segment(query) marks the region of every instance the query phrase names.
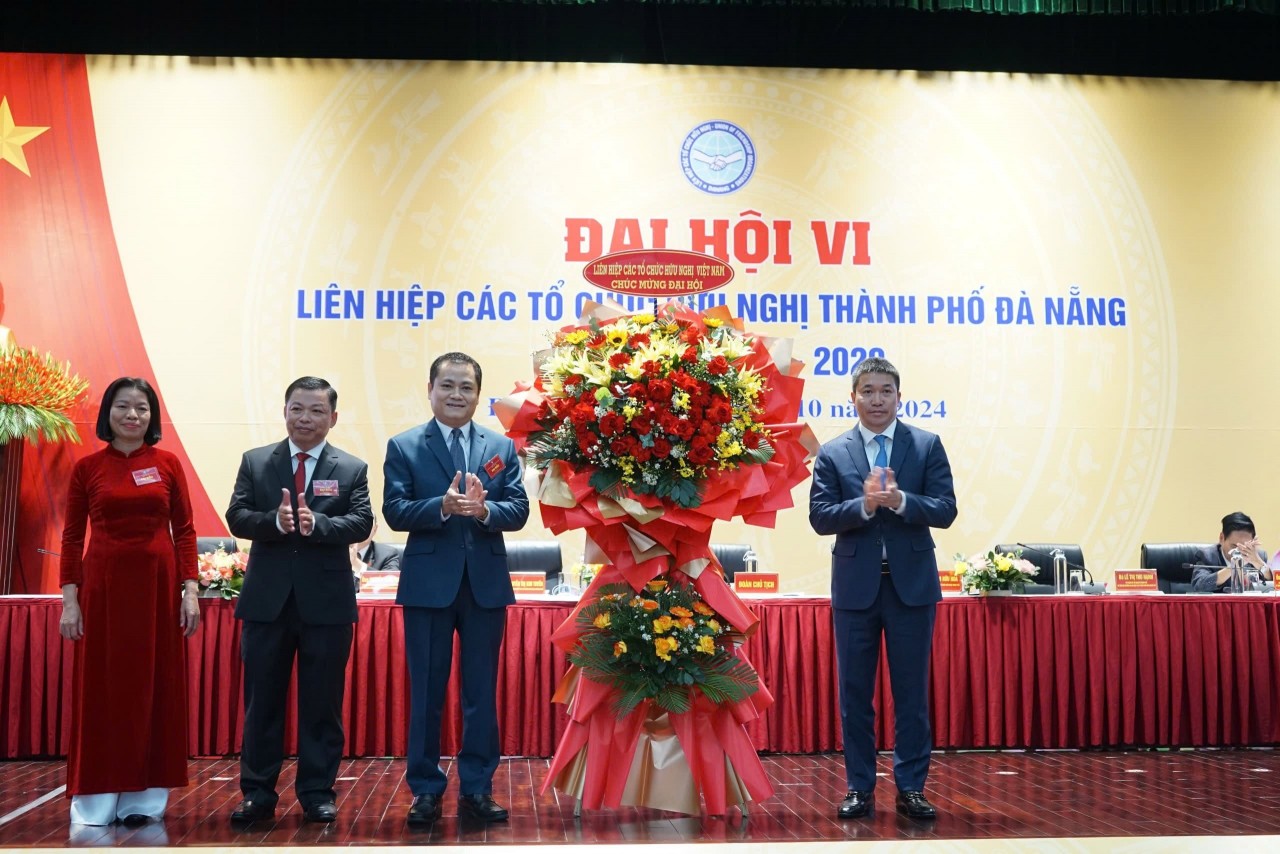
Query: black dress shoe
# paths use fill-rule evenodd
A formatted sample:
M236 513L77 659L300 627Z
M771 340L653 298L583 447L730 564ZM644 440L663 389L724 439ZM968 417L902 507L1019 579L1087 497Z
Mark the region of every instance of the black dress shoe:
M140 814L129 814L120 819L122 825L129 827L140 827L148 823L150 817Z
M872 792L850 790L838 808L837 814L839 819L851 819L864 817L869 814L872 804Z
M922 819L933 819L937 817L937 811L927 800L922 791L899 791L896 801L896 808L898 812L911 818Z
M461 816L477 819L485 823L506 821L508 817L508 811L497 804L489 794L478 794L476 795L464 795L459 797L459 812Z
M330 823L336 820L338 813L336 806L333 802L314 803L304 808L303 812L304 820L309 822Z
M235 823L246 823L275 818L275 804L249 798L242 800L231 815L231 821Z
M416 796L407 814L407 824L417 827L429 825L441 817L441 800L439 795L430 793Z

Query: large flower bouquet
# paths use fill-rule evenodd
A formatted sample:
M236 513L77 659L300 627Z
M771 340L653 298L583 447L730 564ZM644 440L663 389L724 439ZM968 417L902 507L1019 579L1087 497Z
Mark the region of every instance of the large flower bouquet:
M618 687L614 710L624 716L648 698L665 710L683 713L691 710L696 690L715 703L741 702L758 689L758 674L733 652L742 635L705 603L691 584L671 583L657 578L637 593L626 584L612 584L599 589L597 599L579 612L580 643L569 655L570 662L581 667L588 678Z
M961 583L966 591L1011 590L1033 579L1038 571L1034 564L1022 558L1020 549L1010 553L998 552L993 549L984 554L976 554L966 559L956 553L954 568L961 578Z
M0 446L22 438L34 443L42 438L49 442L67 441L79 443L79 435L68 413L83 398L89 382L72 373L68 364L58 364L48 353L42 357L33 350L17 347L3 352L0 347Z
M220 543L215 551L202 553L198 557L197 579L203 595L216 596L225 599L231 599L239 596L243 586L248 559L247 553L239 551L228 553Z
M735 642L752 634L759 621L726 584L709 546L713 522L739 516L749 524L773 527L778 511L792 506L791 489L805 479L818 443L807 426L795 423L804 386L787 340L753 335L724 306L698 313L672 302L651 312L631 315L592 303L579 322L552 333L552 348L535 356L535 379L495 405L499 419L540 477L537 494L543 523L555 533L584 528L587 560L604 565L573 614L551 636L575 662L555 698L569 703L569 723L544 784L579 796L587 809L632 804L695 811L699 792L709 813L722 815L727 804L767 796L773 791L745 728L773 699ZM696 802L670 807L656 771L647 778L633 768L632 757L663 754L652 728L669 726L686 758ZM635 602L671 619L670 631L640 624ZM726 632L712 637L711 618Z
M702 503L699 488L712 470L727 471L744 464L762 464L774 456L761 405L765 379L759 370L738 361L752 352L751 340L721 318L705 316L683 323L670 311L665 315L639 314L603 324L592 318L587 327L558 332L554 337L555 350L541 367L540 382L546 396L536 414L537 430L528 437L527 458L539 471L556 461L593 468L589 483L600 494L616 497L624 488L640 495L656 495L686 509Z

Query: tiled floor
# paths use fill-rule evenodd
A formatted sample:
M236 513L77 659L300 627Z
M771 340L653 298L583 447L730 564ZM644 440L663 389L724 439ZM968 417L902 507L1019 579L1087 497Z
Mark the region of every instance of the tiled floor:
M192 786L174 793L166 821L136 830L120 827L72 829L67 820L67 801L60 795L22 814L13 814L64 784L62 762L0 762L0 845L17 847L116 846L374 846L405 843L564 845L646 842L746 842L763 843L871 840L1020 840L1058 838L1177 837L1280 834L1280 752L1270 750L1095 752L982 752L935 754L928 792L942 816L932 824L920 824L895 815L891 777L881 779L874 815L862 821L840 822L833 815L844 790L841 757L774 755L764 759L777 791L772 799L753 805L746 820L735 811L726 817L686 816L629 808L572 816L572 802L553 793L537 795L547 769L546 759L504 760L495 779L495 798L511 809L511 821L486 827L459 819L453 797L447 798L443 817L431 830L411 831L403 819L412 798L403 783L403 759L362 759L343 762L339 785L340 820L330 826L305 824L290 792L293 764L286 765L277 819L248 831L232 830L227 817L239 798L235 760L200 760L191 762ZM890 773L890 758L881 756L881 772Z

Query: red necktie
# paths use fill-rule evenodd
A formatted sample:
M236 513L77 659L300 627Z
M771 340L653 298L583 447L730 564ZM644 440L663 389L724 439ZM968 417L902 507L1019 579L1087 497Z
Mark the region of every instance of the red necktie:
M298 463L295 472L295 497L300 499L305 494L306 482L306 473L305 466L306 460L310 458L308 453L300 452L296 456Z

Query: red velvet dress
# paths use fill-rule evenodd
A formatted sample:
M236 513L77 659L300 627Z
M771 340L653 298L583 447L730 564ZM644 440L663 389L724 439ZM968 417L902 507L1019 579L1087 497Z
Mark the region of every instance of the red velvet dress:
M185 476L175 455L147 445L127 456L110 446L79 461L72 472L62 541L61 584L77 583L85 636L75 644L72 728L68 759L67 796L135 791L154 787L173 788L187 785L187 721L185 647L180 622L181 580L197 576L196 540ZM86 521L93 532L85 550Z

